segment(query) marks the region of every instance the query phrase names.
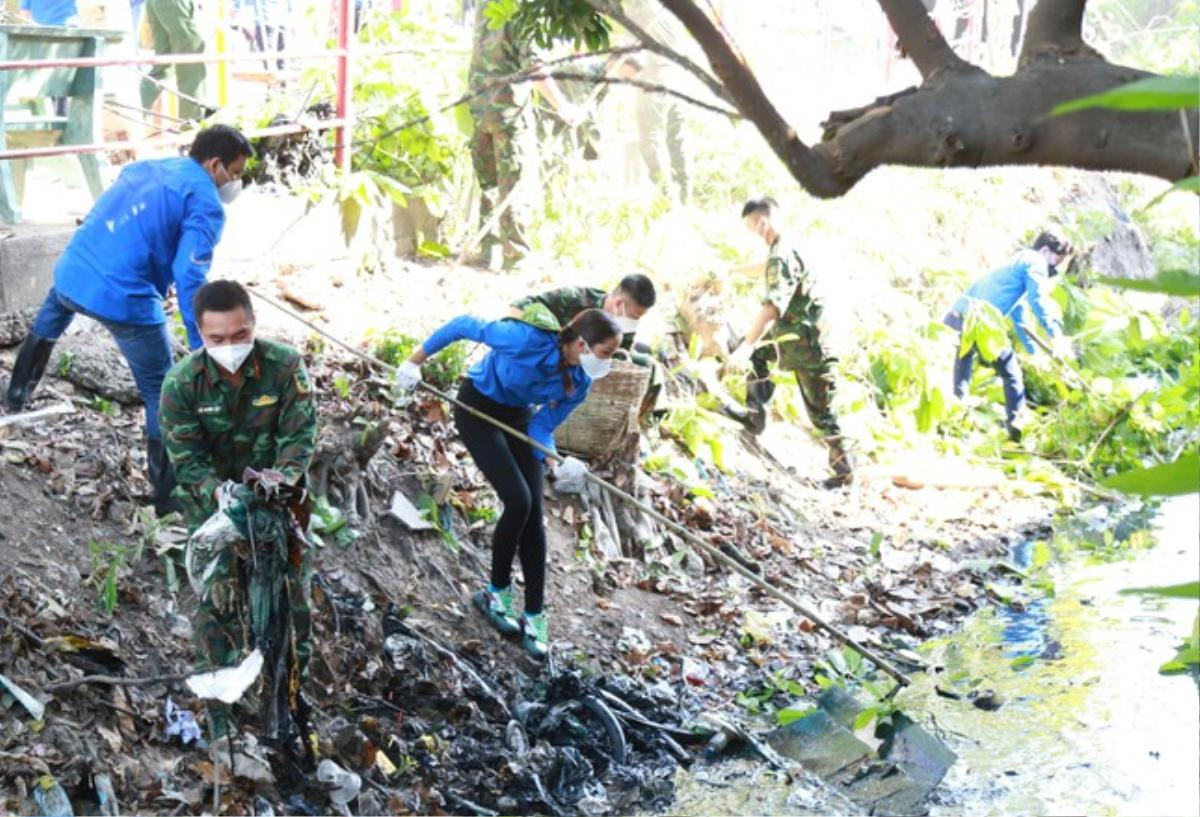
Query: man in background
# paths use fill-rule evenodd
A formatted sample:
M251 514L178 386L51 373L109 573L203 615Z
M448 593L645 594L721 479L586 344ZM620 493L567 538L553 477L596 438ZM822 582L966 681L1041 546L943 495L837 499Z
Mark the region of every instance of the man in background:
M990 304L1010 323L1014 333L1026 351L1033 354L1034 347L1024 325L1025 309L1027 304L1050 339L1052 355L1061 360L1072 356L1070 340L1065 335L1057 315L1057 305L1050 300L1059 266L1072 249L1068 244L1049 232L1041 232L1030 249L1022 249L1005 264L974 283L945 316L944 323L960 333L954 368L954 395L961 399L968 392L977 356L983 357L976 343L964 350L962 340L964 326L972 309L978 309L980 304ZM1010 439L1019 442L1025 421L1026 397L1021 364L1011 343L992 360L986 361L1001 378L1005 402L1006 426Z
M486 14L489 4L484 2L476 8L473 51L468 74L469 87L475 94L468 103L475 126L470 145L472 161L481 192L480 225L488 225L497 209L503 208L498 217L498 231L488 230L482 241L482 257L490 263L496 248L501 249L503 266L510 267L522 259L530 249L525 233L525 205L520 187L525 176L536 175L537 162L531 161L530 85L535 85L560 115L568 127L576 127L583 119L581 112L565 98L552 78L531 82L505 80L537 66L531 43L516 32L511 21L494 28Z
M146 0L145 10L153 41L154 54L161 56L180 54L197 54L205 51L205 44L195 22L195 6L193 0ZM200 122L204 117L204 112L197 100L206 75L204 63L191 64L153 65L141 85L141 102L144 109L151 110L161 93L161 85L169 70L173 70L180 95L179 117Z
M753 434L759 434L765 429L768 403L774 393L775 385L770 378L771 363L778 362L779 368L794 373L810 420L828 448L829 464L834 475L823 483L831 489L852 483L853 474L837 418L831 407L834 390L833 372L835 361L823 343L819 323L824 307L814 292L814 273L809 270L792 242L780 232L778 202L770 196L748 200L741 211L745 226L764 241L769 251L764 271L764 291L761 307L751 327L731 350L735 357L748 358L752 369L746 384L746 408L727 406L726 413L738 420Z

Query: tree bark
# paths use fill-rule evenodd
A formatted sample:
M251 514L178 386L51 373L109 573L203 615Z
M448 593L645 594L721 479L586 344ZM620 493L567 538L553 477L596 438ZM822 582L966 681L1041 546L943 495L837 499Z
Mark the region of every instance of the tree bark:
M928 82L947 72L980 70L956 55L927 13L921 0L878 0L901 45L913 60L923 78Z
M1095 108L1055 118L1047 114L1055 105L1149 76L1145 72L1090 60L1059 65L1040 63L1009 78L995 78L982 73L957 75L936 86L898 97L890 104L872 109L840 128L813 151L833 167L833 174L847 190L877 166L893 164L926 167L973 167L1013 165L1071 166L1085 169L1140 172L1175 181L1191 174L1191 155L1178 112L1121 112ZM1195 133L1197 111L1186 112Z
M1030 13L1024 42L1018 62L1018 72L1040 59L1051 59L1059 61L1073 59L1088 59L1103 60L1102 56L1082 40L1082 24L1086 0L1039 0Z

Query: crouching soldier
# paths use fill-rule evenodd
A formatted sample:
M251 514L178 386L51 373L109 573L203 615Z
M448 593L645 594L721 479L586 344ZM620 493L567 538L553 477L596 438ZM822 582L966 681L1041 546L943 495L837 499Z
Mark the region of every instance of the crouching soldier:
M247 468L268 474L263 483L275 482L274 494L289 486L303 488L314 451L317 428L315 404L300 352L290 347L255 337L255 318L248 292L234 281L214 281L201 287L194 298L194 313L204 346L173 366L164 381L160 413L166 448L177 473L175 496L182 505L190 535L221 509L251 539L274 531L294 545L297 537L288 535L289 525L271 519L271 508L256 500L263 486L254 491L239 485ZM212 668L235 665L241 657L243 628L251 624L245 603L249 569L234 547L223 547L207 555L197 575L201 602L193 627L199 664ZM289 553L285 542L278 544L287 561L284 571L289 593L298 673L302 674L311 655L310 556L306 546ZM212 731L217 738L227 729L227 711L212 709Z

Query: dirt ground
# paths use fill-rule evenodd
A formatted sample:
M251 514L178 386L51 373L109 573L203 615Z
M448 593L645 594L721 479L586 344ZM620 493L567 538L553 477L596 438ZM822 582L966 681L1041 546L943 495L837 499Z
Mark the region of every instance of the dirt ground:
M604 559L581 533L586 516L579 499L548 496L549 563L548 598L556 667L537 667L515 645L498 639L470 606L470 596L487 575L490 525L484 516L470 522L462 510L496 503L437 405L418 404L390 417L365 372L329 351L310 360L331 451L354 433L351 419L366 414L381 425L377 446L365 464L334 463L329 479L331 502L349 510L359 481L371 508L353 523L361 536L346 548L331 540L316 553L316 652L307 686L322 752L369 779L360 810L609 813L667 806L669 765L682 762L649 739L636 755L640 777L583 749L572 754L561 745L517 788L501 772L473 770L483 757L508 758L504 712L492 712L493 698L554 704L566 674L599 685L627 679L661 697L657 716L681 724L701 712L744 721L737 693L755 690L780 671L813 691L813 667L835 642L749 583L694 554L675 536L644 558ZM164 736L166 700L203 716L203 707L178 681L47 690L82 673L146 677L186 672L191 662L190 623L196 600L183 575L172 589L160 551L182 541L181 530L160 530L137 508L146 491L139 408L102 399L50 374L33 408L69 399L75 413L0 431L0 672L47 704L45 719L33 724L17 704L0 711L0 811L27 812L39 775L51 774L86 801L92 773L109 774L123 811L199 814L209 794L208 754ZM645 474L658 509L717 545L732 545L767 577L785 582L823 617L918 672L920 640L949 630L987 598L984 578L1013 542L1043 530L1052 506L1029 490L967 463L928 460L867 467L854 487L831 492L821 488L823 452L804 429L775 422L755 448L730 431L728 474L713 480L715 499L695 500L664 474ZM404 264L374 277L303 276L303 287L320 303L323 326L357 344L371 327L393 325L419 336L449 316L454 293L468 291L489 307L557 278L544 269L508 277L479 270ZM395 490L415 501L447 474L458 507L451 512L453 541L436 531L413 533L384 512ZM251 810L256 796L283 803L278 790L239 778L226 788L226 811ZM264 305L260 311L260 334L304 342L309 333ZM113 614L98 609L99 581L116 550L123 553ZM564 772L581 752L593 774ZM15 350L0 351L0 383L4 383ZM375 758L377 748L402 763L390 773ZM357 384L347 399L333 385L340 374ZM423 671L405 673L395 657L403 651ZM551 733L525 723L528 733L552 744ZM469 718L455 708L456 694L475 708ZM347 748L348 732L375 748ZM264 275L258 286L279 295L277 282ZM108 342L99 332L85 335L87 344ZM387 624L388 611L409 629Z

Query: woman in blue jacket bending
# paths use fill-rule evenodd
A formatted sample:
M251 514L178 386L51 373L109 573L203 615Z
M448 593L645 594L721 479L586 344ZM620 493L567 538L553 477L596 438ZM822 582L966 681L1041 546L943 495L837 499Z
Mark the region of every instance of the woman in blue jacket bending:
M491 348L488 354L469 370L457 394L460 402L523 432L549 450L554 451L553 431L585 398L593 380L608 374L612 356L621 341L621 330L614 320L599 309L584 310L562 329L546 307L534 303L520 317L489 322L470 315L456 317L434 332L400 367L395 384L401 392L411 391L420 381L420 364L459 339L480 342ZM545 454L457 406L453 418L465 446L504 504L493 535L493 558L489 585L472 597L475 605L498 631L507 636L521 633L523 646L531 656L542 660L548 651L548 628L544 605L546 547L542 506ZM511 592L512 562L519 555L525 582L524 614L518 621ZM561 483L581 484L587 467L569 456L554 469L555 478Z

